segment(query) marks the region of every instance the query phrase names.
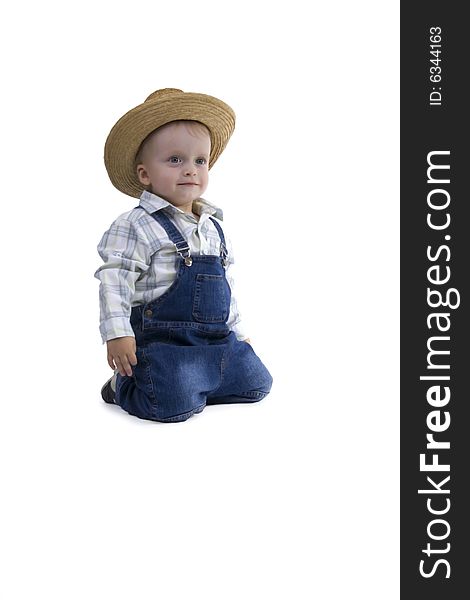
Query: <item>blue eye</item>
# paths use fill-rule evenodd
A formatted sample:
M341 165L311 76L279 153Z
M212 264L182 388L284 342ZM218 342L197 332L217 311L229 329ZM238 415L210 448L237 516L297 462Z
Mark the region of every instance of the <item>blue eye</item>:
M178 164L182 162L182 160L179 156L175 155L174 155L170 157L169 157L168 161L173 164ZM203 157L201 157L195 160L196 164L201 165L207 164L207 160Z

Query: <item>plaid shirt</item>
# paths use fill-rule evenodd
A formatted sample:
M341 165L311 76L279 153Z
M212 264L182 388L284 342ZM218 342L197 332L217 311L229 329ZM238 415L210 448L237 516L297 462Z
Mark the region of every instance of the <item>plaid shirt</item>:
M142 191L139 204L146 210L134 208L118 216L101 238L97 250L104 262L93 275L100 280L99 294L100 308L100 332L103 344L109 340L124 336L135 337L130 322L131 307L152 301L164 293L176 278L178 257L173 244L165 231L150 213L164 208L190 245L191 255L220 255L220 240L219 235L209 216L223 220L222 210L201 198L193 203L193 212L199 215L199 220L149 191ZM240 340L247 337L242 330L239 313L233 291L233 280L230 267L234 263L231 243L224 230L228 255L228 264L225 273L232 292L229 318L227 324Z

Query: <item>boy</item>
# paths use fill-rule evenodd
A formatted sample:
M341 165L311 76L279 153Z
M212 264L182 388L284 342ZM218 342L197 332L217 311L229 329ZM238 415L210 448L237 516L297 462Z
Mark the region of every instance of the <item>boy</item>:
M111 129L105 144L105 165L113 185L128 196L140 198L139 205L118 217L104 234L97 248L104 263L94 274L100 281L100 330L103 342L107 343L108 363L116 372L101 390L103 401L116 404L129 413L138 417L162 422L184 421L210 404L258 401L270 393L272 378L243 333L236 303L232 293L233 283L229 270L233 261L230 241L225 238L221 225L222 211L201 197L208 185L208 172L226 146L235 126L235 115L230 107L215 97L167 88L152 93L145 102L126 113Z

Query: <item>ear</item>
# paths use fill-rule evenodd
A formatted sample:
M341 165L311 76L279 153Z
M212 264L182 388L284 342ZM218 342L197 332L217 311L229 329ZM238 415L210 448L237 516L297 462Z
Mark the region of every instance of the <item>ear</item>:
M136 168L138 178L140 182L144 185L149 185L150 183L150 179L144 165L142 164L138 164Z

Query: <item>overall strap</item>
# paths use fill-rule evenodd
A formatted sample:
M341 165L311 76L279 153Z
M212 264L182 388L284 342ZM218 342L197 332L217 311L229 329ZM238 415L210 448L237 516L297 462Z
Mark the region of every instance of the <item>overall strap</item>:
M177 253L183 258L187 266L191 266L192 262L192 258L190 256L190 249L187 242L171 220L162 210L160 210L149 214L164 228L164 229L176 248ZM140 208L145 209L140 205L134 208Z
M209 218L212 222L218 231L221 242L220 247L220 255L222 259L224 266L226 266L228 261L227 260L228 253L227 250L225 241L225 237L222 229L219 223L213 217L209 217Z
M149 214L164 228L170 239L174 244L179 255L185 260L185 264L189 267L192 263L190 256L190 249L188 244L167 214L166 214L161 210ZM219 223L213 217L209 217L217 230L220 238L220 256L225 267L228 263L227 259L228 253L226 246L224 233ZM142 206L139 205L134 208L141 208L145 210Z

